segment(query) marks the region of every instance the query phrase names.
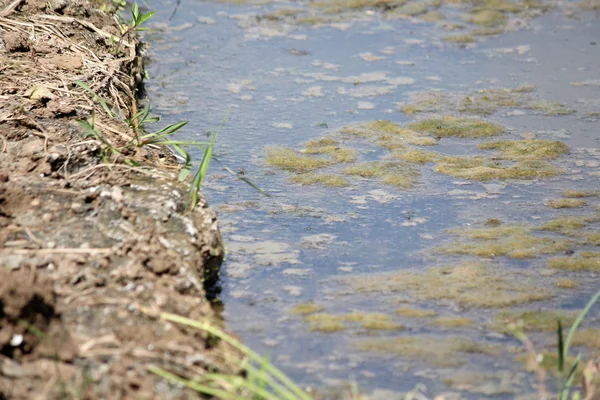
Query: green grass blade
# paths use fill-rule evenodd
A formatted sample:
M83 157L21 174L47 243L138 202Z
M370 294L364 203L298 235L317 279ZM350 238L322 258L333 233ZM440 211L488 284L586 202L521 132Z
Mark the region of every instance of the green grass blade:
M192 168L192 159L189 153L183 149L180 145L176 144L171 145L175 151L181 156L184 158L185 162L183 167L179 175L178 179L181 181L185 180L190 173Z
M267 366L269 363L269 361L267 357L265 356L263 359L260 371L261 375L265 375L267 372L266 373ZM266 385L266 380L262 379L259 379L259 387L264 390Z
M146 21L154 15L155 15L156 11L151 11L151 12L141 15L139 19L137 20L139 21L137 25L138 27L145 23Z
M169 125L165 127L158 131L142 135L142 139L158 136L168 136L174 133L178 130L185 126L188 122L189 121L182 121L177 123Z
M293 400L295 397L280 397L264 389L250 381L238 376L227 375L221 374L209 374L201 378L217 381L221 380L230 384L234 386L242 387L254 395L258 395L260 399L267 400L287 400L285 399Z
M86 132L84 134L85 137L93 137L101 141L107 148L112 149L112 146L102 134L101 132L94 128L91 124L86 121L83 121L79 120L78 122Z
M579 364L581 358L581 354L578 354L578 355L572 366L570 371L568 377L567 381L564 386L560 393L561 400L569 400L569 395Z
M188 145L195 146L203 150L206 146L210 145L210 142L187 141L169 140L159 140L157 141L153 141L143 142L146 144L164 145L165 146L181 145L185 146Z
M598 291L592 298L581 312L577 317L570 329L564 346L564 352L563 357L566 359L567 354L572 341L577 329L583 320L586 315L590 310L593 305L600 299L600 291Z
M223 390L214 388L197 383L193 381L187 380L160 368L156 366L148 366L147 369L151 372L173 383L184 386L201 393L213 396L219 399L230 400L246 400L242 397L240 397L232 393L229 393Z
M160 317L161 319L189 326L208 332L232 346L247 356L253 361L260 362L262 357L246 346L231 337L217 328L208 323L194 320L173 314L161 312ZM272 375L281 382L301 400L312 400L310 396L293 382L290 378L281 371L272 365L267 365L268 373Z
M74 83L81 87L86 91L93 95L93 100L94 100L99 102L103 108L111 118L115 118L115 115L110 108L104 99L103 99L99 96L87 85L84 82L77 80Z
M190 195L188 207L191 210L193 210L197 204L198 200L198 193L201 187L209 167L212 158L213 148L215 140L215 136L214 133L211 137L211 141L206 148L201 162L199 168L194 177L190 190Z
M557 363L558 372L562 375L564 371L564 359L565 355L564 350L564 344L562 330L562 325L560 319L558 319L557 322L557 335L558 341L557 345L558 355L558 365Z
M563 393L565 379L564 376L564 361L565 357L564 348L564 344L562 328L562 324L560 320L561 319L557 319L557 352L558 350L557 366L559 381L559 393Z
M289 389L277 382L277 381L269 372L269 366L273 365L268 362L263 364L260 369L256 368L250 361L245 367L246 371L248 371L249 377L252 376L256 380L260 381L263 385L271 388L275 393L279 395L281 399L292 399L296 400L297 398ZM277 368L273 366L272 368Z

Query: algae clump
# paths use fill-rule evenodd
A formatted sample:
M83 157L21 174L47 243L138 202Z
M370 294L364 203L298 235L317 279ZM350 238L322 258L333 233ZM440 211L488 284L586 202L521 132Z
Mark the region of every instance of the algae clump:
M557 209L568 208L581 208L587 205L586 201L579 199L566 198L568 199L561 199L549 200L546 204L548 207Z
M489 326L492 329L508 333L510 331L509 324L516 324L521 329L527 332L534 331L555 331L557 320L560 319L564 326L569 326L574 322L575 316L571 313L561 311L545 310L527 310L523 311L502 311L497 314Z
M496 355L500 350L500 346L474 342L473 340L461 337L444 338L431 335L421 335L419 336L409 336L390 338L381 338L361 340L356 343L357 347L363 351L374 352L378 352L388 354L394 354L400 357L422 360L432 363L437 366L444 367L455 367L464 364L465 360L460 355L473 354L477 354Z
M563 251L570 250L575 244L571 241L567 240L533 236L529 228L514 226L504 226L495 228L456 229L447 231L464 239L438 248L439 250L449 254L456 254L469 255L488 258L492 258L504 256L516 259L521 259L534 258L546 254L554 254Z
M552 116L569 115L575 113L576 111L571 109L567 109L563 104L554 102L544 101L533 102L525 107L529 109L543 112L546 116Z
M561 195L566 198L581 198L599 196L600 192L596 191L588 190L565 190L561 192Z
M394 158L397 158L404 161L417 164L424 164L429 163L435 161L438 157L438 153L419 150L417 149L411 149L409 150L401 151L397 151L393 153Z
M389 316L384 314L372 313L374 314L353 312L354 313L343 314L339 315L324 313L313 314L305 316L305 321L309 323L310 329L314 331L329 332L333 332L343 330L347 328L347 324L353 324L368 330L402 330L402 326L392 321Z
M476 40L473 36L469 35L448 35L443 37L443 41L444 40L451 43L460 44L467 44L476 42Z
M328 333L340 331L346 329L346 326L336 316L328 314L322 313L317 314L312 314L305 317L305 321L309 323L310 330Z
M591 254L581 254L577 256L563 257L557 257L549 259L547 262L548 267L556 269L560 269L572 271L587 271L600 272L600 253L595 253L598 255L594 256Z
M436 326L449 328L468 327L473 326L473 322L471 319L464 317L439 317L434 320L433 323Z
M296 175L290 179L292 182L297 183L304 185L320 184L325 186L336 187L347 187L351 185L350 181L338 175L332 174L324 174L306 173L304 174Z
M426 133L433 136L445 138L449 137L470 138L479 138L495 136L504 132L504 128L494 123L484 121L479 119L469 118L458 118L449 116L445 116L440 118L435 118L425 119L409 123L407 126L413 130L422 133Z
M520 161L510 166L503 166L499 162L481 157L445 157L435 168L436 172L460 178L479 181L500 180L526 180L548 178L563 174L564 171L545 161L541 160L527 160Z
M303 304L298 304L294 306L291 310L291 313L295 314L302 315L310 314L322 311L324 308L323 306L312 303L301 303Z
M266 161L270 165L294 172L306 172L311 171L332 165L334 163L330 160L303 155L292 149L288 148L268 148L267 151Z
M575 236L578 234L578 230L587 226L589 222L596 220L595 218L587 217L561 217L549 221L536 228L537 230L553 232L558 232L564 235L571 236Z
M418 173L409 167L403 164L390 162L382 162L377 161L373 162L367 162L353 165L348 167L343 170L344 174L363 177L363 178L374 177L379 179L383 183L403 189L409 189L415 186L418 178Z
M306 154L322 154L331 156L337 163L349 163L355 161L356 157L356 152L352 149L343 147L339 147L336 140L329 138L321 138L323 139L314 140L307 142L303 151Z
M396 309L396 314L402 317L415 318L432 317L437 315L436 311L431 310L427 310L418 308L402 307Z
M471 23L478 25L489 27L495 27L504 24L506 20L506 15L502 12L494 10L485 9L483 10L477 11L465 17L465 20Z
M468 262L459 265L444 267L432 267L423 272L403 271L391 274L372 275L353 278L345 278L343 282L352 286L355 291L364 292L401 293L418 301L430 300L446 305L450 302L455 302L462 307L473 307L488 308L503 307L546 299L552 295L548 288L535 286L527 283L523 276L517 278L497 267L492 267L482 263Z
M557 158L564 154L568 151L568 146L559 141L529 139L517 141L512 140L489 142L480 144L479 148L483 150L492 150L499 151L504 159L511 160L537 160L544 159L548 160Z

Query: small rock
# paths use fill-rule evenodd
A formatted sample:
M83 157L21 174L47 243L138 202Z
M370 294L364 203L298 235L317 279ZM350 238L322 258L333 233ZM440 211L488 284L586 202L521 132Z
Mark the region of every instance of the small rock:
M42 85L38 85L30 88L25 92L25 96L26 96L33 100L51 100L57 98L49 89Z

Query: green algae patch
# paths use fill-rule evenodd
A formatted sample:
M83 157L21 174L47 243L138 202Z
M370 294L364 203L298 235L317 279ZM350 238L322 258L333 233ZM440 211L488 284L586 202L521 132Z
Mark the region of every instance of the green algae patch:
M484 222L484 226L489 227L498 227L502 225L504 223L500 220L495 218L489 218Z
M595 197L599 195L600 195L600 192L596 191L588 190L565 190L561 192L562 197L567 198L580 198Z
M416 185L419 175L414 169L404 164L399 163L375 161L356 164L345 168L342 172L345 174L353 176L359 176L365 178L378 178L380 182L402 189L408 189L412 188Z
M406 0L327 0L325 1L314 1L308 4L312 7L324 10L329 13L338 14L346 10L358 10L366 8L382 8L386 9L400 6L406 3Z
M407 124L408 128L420 133L425 133L432 136L445 138L449 137L470 138L479 138L495 136L504 132L504 128L497 124L478 119L468 118L458 118L449 116L445 116L440 118L430 118L417 121Z
M400 111L408 115L419 113L433 113L438 111L449 102L449 98L448 94L441 92L430 92L426 93L420 93L414 94L410 97L414 97L414 103L409 104L405 104L400 107Z
M338 315L325 313L321 313L308 315L304 318L309 325L310 329L314 331L327 332L334 332L346 329L352 326L357 326L367 330L402 330L402 326L392 321L390 317L384 314L376 313L362 313L355 312L351 313Z
M321 137L323 138L315 139L311 140L305 143L305 147L308 148L318 148L326 146L335 146L339 144L339 141L333 138L327 137Z
M438 22L442 20L446 19L446 16L441 12L437 10L433 10L426 13L420 16L420 19L426 22Z
M311 314L319 312L323 310L324 308L323 306L312 303L302 303L294 306L290 311L292 314L303 315Z
M471 327L474 325L472 320L470 318L462 317L440 317L433 320L433 325L440 327L451 328L467 327Z
M448 35L443 37L443 41L444 40L450 43L459 44L466 44L473 43L477 41L476 38L471 35L468 35L464 34L462 35Z
M455 229L447 231L464 239L437 248L438 250L449 254L469 255L486 258L492 258L504 256L516 259L526 259L533 258L548 254L554 254L572 249L575 243L570 240L534 236L529 228L514 226L503 226L494 228Z
M490 227L483 228L457 229L450 229L445 232L449 233L470 239L491 240L496 240L509 237L524 235L528 233L529 229L525 227L512 225L513 226L503 226L497 225Z
M598 349L600 350L600 328L585 328L583 329L578 329L575 334L573 338L572 345L577 346L584 346L589 348Z
M596 231L597 232L587 232L581 233L577 235L580 240L580 243L587 245L589 245L600 246L600 232Z
M269 165L293 172L307 172L326 167L334 163L330 160L304 155L290 148L267 148L266 161Z
M415 17L426 13L428 9L428 5L426 3L413 1L414 2L408 2L399 7L393 9L386 13L386 16L391 17Z
M501 109L515 110L520 109L530 110L536 114L542 113L549 116L557 116L570 114L575 112L558 103L538 99L531 93L535 91L535 85L524 84L513 88L493 88L477 90L466 92L424 92L411 94L413 102L401 106L401 111L408 115L420 113L448 113L457 112L482 116L483 117L491 115ZM472 43L477 40L475 36L501 34L503 29L485 27L481 29L474 29L468 34L462 34L447 36L442 39L457 44L465 44Z
M544 101L538 101L533 103L526 106L526 108L535 111L539 111L548 116L552 116L569 115L577 112L575 110L566 108L563 104L554 102Z
M366 137L382 135L388 135L411 136L415 133L389 120L379 120L375 121L364 123L357 125L348 125L342 128L340 132L344 134L356 136L364 136Z
M473 262L469 262L458 265L445 267L432 267L423 272L401 271L396 273L345 278L343 282L349 285L357 292L401 293L417 301L432 301L442 304L455 303L463 307L496 308L528 303L546 299L552 296L552 291L548 288L527 283L531 280L524 276L517 277L497 266L489 266L483 263Z
M574 199L568 198L566 199L561 199L549 200L546 204L546 206L552 208L556 209L571 208L581 208L587 205L586 201L579 199Z
M600 272L600 253L594 253L590 252L586 254L584 253L577 256L559 257L552 258L547 261L547 265L549 268L566 270L571 271L583 271Z
M537 230L553 232L557 232L569 236L577 236L579 230L587 226L591 222L598 219L593 217L587 217L571 216L569 217L562 217L551 220L547 222L536 228Z
M308 185L319 184L325 186L342 188L340 187L347 187L351 185L351 182L345 178L341 176L333 174L324 174L307 173L303 174L297 175L290 178L291 181L302 185Z
M571 289L575 288L579 285L578 284L575 280L567 278L561 278L556 281L556 286L560 288L567 289Z
M526 310L524 311L502 311L498 313L488 327L491 329L506 333L510 333L509 325L514 324L526 332L555 331L557 326L557 320L560 319L564 327L568 327L575 321L576 314L558 310Z
M400 307L395 310L396 314L402 317L413 318L417 318L432 317L437 315L436 311L418 308L406 307Z
M481 143L478 147L483 150L491 150L500 152L502 157L507 160L513 160L517 161L524 160L548 160L555 159L568 152L568 146L559 141L528 139L523 140L510 140Z
M351 322L357 324L362 327L369 330L399 330L404 328L395 322L391 321L390 317L384 314L374 313L375 314L359 313L350 313L341 316L342 320L346 322Z
M436 172L460 178L479 181L500 180L527 180L551 178L565 173L565 171L543 160L526 160L515 163L510 166L504 166L497 160L488 159L481 157L445 157L435 168Z
M465 363L464 357L469 354L497 355L501 350L501 346L484 343L479 343L467 338L461 337L449 337L449 338L430 335L420 335L418 336L408 336L389 338L378 338L361 340L356 342L356 346L363 351L380 353L389 355L393 354L399 357L413 359L427 362L440 367L454 367L462 365Z
M332 141L331 139L325 138L318 141L310 141L306 143L303 152L304 154L308 154L315 155L313 154L327 155L329 156L338 163L349 163L355 161L356 157L356 151L350 148L342 147L338 146L337 143L329 144L320 144L323 143L328 143Z
M485 10L476 11L471 14L464 17L466 21L474 24L489 27L495 27L501 25L505 23L507 19L506 15L502 12L496 10L484 9Z
M312 314L305 317L305 321L309 324L310 330L315 331L326 333L338 332L346 329L346 325L337 317L334 315L323 313L317 314Z
M535 365L529 360L527 356L522 355L517 357L517 360L526 364L526 371L538 373L540 367L553 377L559 377L560 375L557 370L557 366L559 362L558 355L556 350L549 350L538 353L534 361ZM564 358L564 365L571 366L577 362L577 366L574 377L574 382L582 382L585 365L585 363L579 361L577 357L573 355L570 355Z
M401 160L407 162L415 164L425 164L433 162L439 158L439 154L434 152L424 151L417 149L407 149L403 151L397 151L393 153L393 157Z
M431 146L436 145L439 143L436 139L429 137L410 136L405 139L405 141L409 144L420 146Z

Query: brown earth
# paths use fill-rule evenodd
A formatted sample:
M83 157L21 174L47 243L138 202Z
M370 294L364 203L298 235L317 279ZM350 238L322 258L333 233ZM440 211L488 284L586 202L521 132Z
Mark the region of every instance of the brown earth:
M208 371L234 372L232 350L202 334L158 319L159 312L166 311L197 319L219 321L205 295L205 285L215 281L224 252L216 218L203 199L193 212L185 212L189 185L177 182L177 163L167 150L154 146L135 146L134 129L124 121L137 111L137 93L141 83L142 67L138 44L133 33L121 38L114 17L81 0L0 0L0 398L152 399L197 397L193 392L171 385L147 371L148 365L156 365L185 377L199 376ZM73 83L79 79L107 102L108 112L93 95ZM90 136L78 121L88 120L101 135Z

